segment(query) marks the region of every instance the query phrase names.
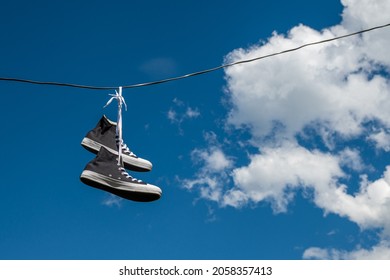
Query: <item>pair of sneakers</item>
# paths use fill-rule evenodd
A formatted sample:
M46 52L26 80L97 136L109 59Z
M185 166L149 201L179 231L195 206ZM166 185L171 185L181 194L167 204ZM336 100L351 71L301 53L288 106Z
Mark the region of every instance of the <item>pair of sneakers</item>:
M87 133L81 143L82 146L93 153L97 154L95 158L88 163L80 176L80 180L87 185L106 191L123 198L135 201L147 202L156 200L160 198L162 193L161 189L158 187L134 178L127 173L126 169L143 172L152 170L152 162L136 156L125 144L119 142L116 135L116 123L103 116L99 121L94 129ZM121 160L118 162L118 149L121 148Z

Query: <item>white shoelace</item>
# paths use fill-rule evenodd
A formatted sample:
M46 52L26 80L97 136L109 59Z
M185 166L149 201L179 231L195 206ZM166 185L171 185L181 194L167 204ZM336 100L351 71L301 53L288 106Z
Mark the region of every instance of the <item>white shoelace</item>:
M135 178L128 174L128 173L122 166L118 165L118 168L122 175L124 175L126 178L131 179L132 182L141 183L143 183L143 181Z
M137 157L131 150L130 151L126 144L121 143L123 144L121 144L122 149L122 153L123 152L130 155L130 156Z
M122 132L122 104L126 105L125 106L126 111L127 110L127 106L124 98L122 95L122 87L119 87L119 91L115 91L115 94L110 94L111 97L104 107L104 108L108 106L114 99L116 99L118 103L118 116L116 129L116 133L117 139L121 145L122 146L123 145ZM119 156L118 159L118 163L119 165L122 157L122 148L118 148L118 152Z
M124 142L122 138L121 144L120 142L119 144L120 140L119 141L118 136L116 136L116 144L119 150L119 147L121 147L123 153L127 154L134 157L137 157L135 153L132 152Z

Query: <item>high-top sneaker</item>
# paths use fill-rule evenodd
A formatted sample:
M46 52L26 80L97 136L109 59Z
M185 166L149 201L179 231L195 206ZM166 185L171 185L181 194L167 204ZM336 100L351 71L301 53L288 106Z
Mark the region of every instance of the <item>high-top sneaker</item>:
M95 158L87 164L80 177L82 182L88 185L114 194L123 198L135 201L147 202L156 200L160 198L162 193L161 189L158 187L134 178L127 173L122 164L118 164L118 157L103 147L102 147Z
M152 163L145 159L138 157L131 151L129 149L126 144L122 144L118 143L116 135L116 123L110 120L104 115L99 121L94 129L87 133L87 135L82 139L81 145L90 151L96 154L102 146L109 150L113 154L118 155L118 147L120 144L122 151L122 156L125 168L135 171L150 171L152 168Z

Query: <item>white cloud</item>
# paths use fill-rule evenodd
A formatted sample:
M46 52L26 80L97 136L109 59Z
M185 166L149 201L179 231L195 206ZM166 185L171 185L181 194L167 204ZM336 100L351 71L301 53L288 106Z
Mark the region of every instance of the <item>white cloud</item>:
M389 260L390 258L390 244L385 244L387 243L383 242L381 244L371 247L373 248L367 249L360 249L350 252L345 252L345 253L341 255L343 259L368 260Z
M192 118L196 118L200 116L200 113L198 109L196 108L194 109L190 107L188 107L185 114L186 117L191 119Z
M119 208L123 205L122 204L123 199L119 197L112 194L108 194L104 200L103 200L102 204L106 206L112 207L115 206Z
M177 113L172 109L170 109L167 113L167 118L173 123L177 122L178 121L177 118Z
M211 172L218 172L231 167L232 165L232 160L228 159L221 149L218 147L212 147L207 150L203 150L195 149L192 153L192 157L194 161L202 161L204 164L204 168L210 171Z
M249 126L255 137L264 137L272 133L277 133L278 139L287 138L291 139L308 127L316 128L320 127L337 134L345 138L358 136L364 132L363 125L368 120L378 120L390 128L390 100L389 95L390 89L388 81L379 75L369 76L363 69L371 71L374 66L367 55L366 47L371 44L363 39L357 37L352 39L348 39L305 49L300 51L249 64L239 65L226 69L229 91L233 108L230 112L228 122L236 127ZM305 26L301 25L292 29L287 37L280 35L274 34L267 44L253 47L248 50L238 49L228 55L228 61L244 60L292 47L296 47L305 43L344 34L346 31L339 28L326 29L322 33ZM383 31L377 31L383 35L387 34ZM279 124L278 130L274 125Z
M204 138L210 145L210 147L203 149L194 149L191 153L191 157L194 163L201 166L193 179L179 179L185 188L189 190L196 190L200 193L200 197L202 198L220 203L226 188L230 183L231 179L230 175L230 171L233 167L233 161L223 152L217 139L216 134L212 132L204 133Z
M173 102L173 106L168 110L167 115L168 120L173 124L179 125L179 129L182 133L181 124L186 120L195 119L201 116L200 112L198 108L193 108L189 106L185 106L187 105L182 101L174 97Z
M388 240L390 240L390 193L390 164L379 178L370 182L364 173L368 166L364 165L365 160L356 148L345 147L352 140L374 142L377 148L388 153L390 149L390 85L388 77L390 70L390 57L386 48L390 43L390 33L388 28L325 44L313 46L294 52L251 63L233 66L226 69L227 92L231 107L226 123L235 129L247 129L252 137L251 142L259 151L251 155L249 164L236 168L232 163L220 166L221 181L216 172L204 172L211 161L224 162L209 150L200 155L203 163L202 174L214 184L208 185L207 179L201 183L202 196L211 198L222 206L241 207L249 203L270 202L275 212L286 211L289 203L294 197L294 193L297 188L313 189L313 202L327 213L333 213L357 223L361 228L382 228L381 243L369 250L358 249L352 252L331 251L314 247L305 251L305 257L332 258L363 258L371 256L388 256ZM306 43L331 38L373 26L387 23L390 10L390 2L386 0L341 0L344 7L342 23L319 31L303 25L299 25L291 29L286 36L275 32L267 41L249 48L233 50L226 58L226 62L245 60L300 46ZM355 194L340 180L348 176L348 172L357 172L361 179L359 190ZM305 142L316 141L319 137L326 148L319 150L302 145L299 138L305 138ZM225 186L227 182L231 183L230 187Z
M221 192L221 187L218 183L218 178L210 174L208 174L204 171L199 173L197 178L196 179L188 180L182 180L183 186L185 188L189 190L193 190L194 188L198 187L200 192L201 197L209 200L217 202L220 200Z
M314 187L320 189L325 189L329 186L333 186L336 178L344 176L339 166L337 158L317 151L310 151L300 146L290 143L286 143L282 146L275 148L264 148L260 154L252 156L250 164L247 166L238 168L233 171L233 176L236 188L245 193L249 199L255 202L259 202L265 200L272 200L275 212L285 211L288 203L292 198L289 190L300 187Z
M216 147L212 147L207 150L203 150L195 149L191 155L194 161L202 165L202 167L196 175L196 178L183 180L182 182L185 188L192 190L196 188L199 192L202 198L220 203L226 185L229 185L229 175L227 170L232 166L232 161L228 159L220 148Z
M292 197L291 191L297 188L309 188L314 190L314 203L328 213L334 213L348 218L363 228L378 227L386 227L390 220L386 215L390 210L390 164L381 178L373 182L362 180L359 192L352 195L347 193L347 187L337 181L346 175L340 166L345 159L341 159L339 155L333 155L317 151L310 151L301 146L289 144L276 148L265 148L262 153L251 157L251 163L247 166L233 169L233 177L236 189L243 193L246 201L258 202L263 201L271 201L275 212L285 212L288 204ZM225 193L232 205L241 204L243 195L236 197L240 200L234 203L230 193Z
M362 228L384 228L387 230L390 221L386 213L390 212L390 165L389 165L383 175L383 177L373 182L362 181L359 192L353 195L347 194L346 192L347 186L341 185L333 189L331 188L323 190L316 189L315 203L327 212L332 212L344 217L348 217L352 221L358 224Z
M316 247L312 247L305 250L303 257L305 259L321 259L325 260L334 259L362 260L390 260L390 245L386 242L382 242L376 245L369 249L357 249L349 252L347 251L342 251L334 249L324 249Z
M306 249L303 255L303 258L306 259L338 259L330 256L333 256L332 251L330 251L316 247L313 247Z
M362 172L366 166L357 149L346 148L338 152L334 151L336 142L359 139L365 136L380 148L388 150L388 135L384 132L390 129L390 86L386 76L382 76L384 66L390 70L390 63L385 46L390 42L390 33L386 30L378 30L371 33L309 48L258 62L226 68L227 87L232 107L229 113L227 122L237 128L248 127L254 139L253 143L260 148L260 153L251 156L250 164L233 170L234 188L228 195L240 191L241 195L236 199L257 202L271 199L275 211L285 211L289 201L293 198L291 190L298 187L309 187L315 190L314 202L325 211L335 213L348 218L363 227L384 226L383 211L388 209L389 185L383 178L367 185L355 196L348 194L348 186L339 183L339 179L346 175L343 167ZM233 51L227 57L228 62L248 59L299 46L305 43L330 38L386 22L390 6L388 1L362 1L342 1L345 6L342 24L318 31L302 25L292 28L287 36L275 33L263 44ZM308 129L322 138L330 153L311 150L297 144L297 136L307 136ZM366 136L371 131L370 122L378 123L381 127L378 133L371 136ZM381 20L374 16L379 12L383 15ZM230 198L231 205L237 204ZM383 200L375 194L379 192ZM267 141L271 136L272 142Z
M359 152L357 149L352 149L347 147L344 150L339 153L340 163L342 165L357 171L361 171L365 168L365 164L364 164Z
M389 152L390 150L390 133L386 132L384 129L380 129L379 131L374 133L369 136L368 135L368 140L375 142L376 146L378 149L382 149L387 152Z

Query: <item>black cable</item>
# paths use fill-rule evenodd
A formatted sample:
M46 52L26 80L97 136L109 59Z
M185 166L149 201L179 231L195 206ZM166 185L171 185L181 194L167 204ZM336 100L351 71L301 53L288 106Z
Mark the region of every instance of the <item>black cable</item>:
M174 81L191 77L201 75L212 72L229 67L240 64L248 63L259 60L283 54L296 51L306 47L326 43L337 40L361 34L390 26L390 23L378 26L377 26L352 33L332 38L305 44L298 47L254 58L230 63L196 72L191 73L181 76L174 77L150 82L122 86L123 89L142 87L155 85ZM13 78L0 77L0 81L6 81L26 83L42 85L60 86L86 89L97 90L111 90L119 88L117 87L108 87L94 86L74 84L67 83L51 82L47 82Z
M68 87L78 88L96 90L109 90L116 89L119 87L103 87L95 86L83 85L66 83L54 82L48 82L31 80L15 78L12 78L0 77L1 82L2 81L9 81L14 82L25 83L43 85L59 86Z

